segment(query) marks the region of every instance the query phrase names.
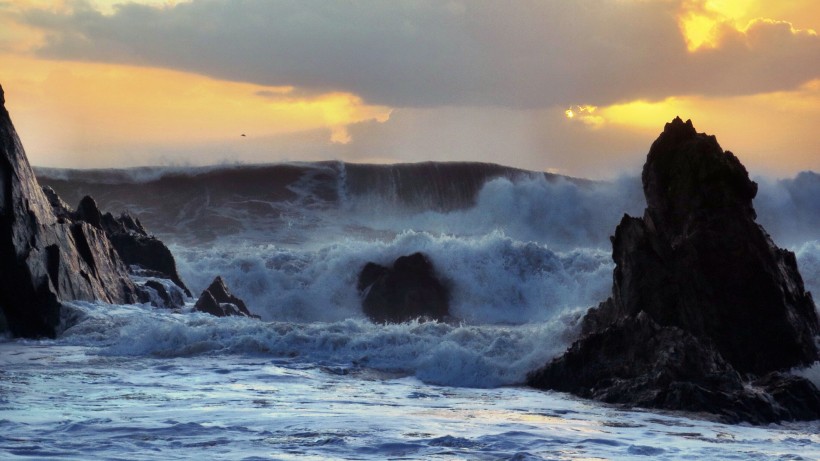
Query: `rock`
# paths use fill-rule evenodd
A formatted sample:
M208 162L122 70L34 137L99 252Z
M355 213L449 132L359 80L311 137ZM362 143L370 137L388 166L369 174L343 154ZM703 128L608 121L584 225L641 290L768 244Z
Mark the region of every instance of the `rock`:
M61 301L76 300L98 300L110 303L128 303L136 301L136 290L122 262L103 231L83 221L72 221L69 216L55 213L54 205L63 206L58 197L50 195L41 189L32 171L19 138L4 105L4 94L0 86L0 197L0 304L12 335L26 337L55 336L60 319Z
M97 228L102 229L101 221L102 217L101 213L97 206L96 202L91 196L85 196L80 202L75 214L75 218L86 222Z
M159 240L149 235L138 219L131 216L128 212L123 212L117 219L110 213L103 214L92 197L86 196L82 198L76 211L72 211L53 189L46 186L42 189L59 221L82 221L104 231L109 241L128 268L129 274L140 278L145 277L153 279L153 283L142 282L136 283L137 295L140 302L149 302L157 307L168 308L179 308L184 306L184 296L191 297L191 293L183 283L177 271L174 258L169 249ZM171 280L177 287L167 287L157 278Z
M820 329L811 293L806 292L793 253L776 247L768 235L756 222L752 201L758 188L734 154L722 151L714 136L697 133L691 123L675 118L652 145L641 177L648 206L642 219L624 216L613 237L613 295L583 317L581 338L563 355L527 377L531 386L562 390L595 399L645 407L710 412L732 422L743 420L758 423L788 419L820 418L812 403L820 394L810 382L794 376L770 373L812 363L819 358L815 338ZM765 383L756 379L761 375L771 376Z
M601 331L592 333L573 344L567 352L547 366L529 375L528 382L536 387L574 393L579 396L614 404L712 414L725 423L751 422L761 424L773 421L817 418L819 394L807 380L777 373L767 377L766 381L748 382L708 343L677 327L663 327L654 322L644 311L635 316L627 317Z
M181 288L176 285L171 281L167 280L150 279L141 284L136 285L140 302L149 303L159 308L177 309L184 307L185 303L184 299L185 295Z
M147 274L152 277L172 280L188 297L192 296L179 275L176 266L174 257L165 244L154 236L149 235L138 219L131 216L127 211L122 213L119 217L115 217L110 213L103 214L92 197L86 196L82 198L76 211L69 211L68 207L50 187L44 187L43 191L48 198L56 215L64 218L85 222L103 231L122 260L132 274L143 275Z
M191 298L191 294L177 271L176 261L167 246L159 239L148 234L141 222L126 211L116 218L110 213L103 214L97 206L97 202L90 196L83 197L76 211L72 211L53 189L47 186L42 190L59 220L83 221L103 231L131 273L135 275L172 280L187 296ZM140 294L141 300L145 296Z
M243 301L231 293L220 276L217 276L210 286L203 291L195 305L196 310L220 317L231 316L245 316L259 319L259 316L251 314Z
M441 321L449 316L449 291L437 278L433 267L428 258L422 253L415 253L411 255L399 257L390 268L373 263L367 263L360 273L357 286L362 296L363 312L374 322L398 323L420 318L427 318Z
M172 254L165 244L154 236L149 235L141 223L127 212L123 212L119 217L115 217L110 213L101 214L91 197L86 196L81 202L76 214L82 219L104 230L109 239L121 258L129 267L136 266L144 270L152 272L155 277L171 279L190 298L192 294L181 279L177 270L175 260Z

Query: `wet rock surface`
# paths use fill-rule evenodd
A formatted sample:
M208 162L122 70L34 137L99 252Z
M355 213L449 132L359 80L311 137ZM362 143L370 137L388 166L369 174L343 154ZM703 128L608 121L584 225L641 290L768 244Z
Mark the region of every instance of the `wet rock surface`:
M779 248L756 222L752 201L758 188L734 154L722 151L714 136L697 133L691 123L675 118L652 145L641 177L648 206L642 219L624 216L612 239L614 268L612 296L584 316L581 337L565 354L528 376L530 386L559 390L594 399L637 406L713 413L728 422L747 421L757 423L783 420L820 418L819 392L809 380L780 373L818 360L816 338L820 329L811 293L806 292L793 253Z
M363 312L374 322L400 323L420 318L436 320L445 320L449 315L449 291L437 277L429 259L423 253L415 253L410 255L399 257L390 268L371 262L366 264L359 274L357 287L362 296Z
M172 309L178 309L184 307L185 303L185 293L176 285L166 279L151 278L142 283L137 283L137 291L140 302L149 303L157 307Z
M155 273L157 277L171 279L189 298L193 295L184 283L179 275L174 257L166 245L160 240L149 234L139 221L127 212L123 212L119 217L114 217L110 212L100 215L98 210L100 226L104 231L122 259L129 266L138 266L142 269Z
M0 87L0 275L0 306L13 335L26 337L55 336L60 319L60 302L64 300L97 300L113 303L129 303L137 300L135 286L129 277L125 266L103 231L85 221L72 219L69 214L55 213L54 205L63 206L58 197L42 190L32 171L21 143L5 106L4 93Z
M155 278L172 280L187 298L192 296L189 290L179 276L173 255L163 242L148 233L139 220L126 211L116 217L109 212L105 214L99 209L95 200L89 196L83 197L75 211L70 210L67 204L47 185L43 190L51 205L54 213L59 219L85 222L103 231L121 259L126 265L132 275L145 275ZM146 294L140 293L140 299L144 299ZM173 303L178 307L185 303Z
M232 294L221 277L217 276L210 286L203 291L195 305L195 310L220 317L235 316L245 316L255 318L259 318L259 316L252 314L248 309L243 300Z

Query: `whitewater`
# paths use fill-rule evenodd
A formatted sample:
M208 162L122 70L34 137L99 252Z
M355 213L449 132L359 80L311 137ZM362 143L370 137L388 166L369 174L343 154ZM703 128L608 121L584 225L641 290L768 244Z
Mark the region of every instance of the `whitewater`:
M183 280L198 294L219 274L262 320L217 317L191 312L193 299L181 313L138 305L120 306L75 302L65 308L62 333L55 340L0 340L0 458L5 459L597 459L820 459L820 422L788 423L763 427L718 424L703 416L620 408L522 387L526 374L562 352L576 338L579 316L610 294L613 268L609 238L623 214L642 215L644 204L639 177L594 182L483 164L363 165L323 162L269 165L91 170L37 169L38 180L73 205L88 193L107 211L131 210L148 229L170 245ZM451 292L452 323L414 322L396 325L373 325L362 313L355 283L360 269L369 261L385 264L417 250L426 253ZM820 294L820 175L807 171L790 179L756 179L761 187L754 203L760 222L779 245L793 250L808 290ZM797 372L820 384L820 364Z

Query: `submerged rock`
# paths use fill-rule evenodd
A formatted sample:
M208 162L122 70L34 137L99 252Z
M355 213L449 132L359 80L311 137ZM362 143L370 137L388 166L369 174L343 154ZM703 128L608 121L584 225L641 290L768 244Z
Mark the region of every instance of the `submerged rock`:
M756 222L752 201L758 188L734 154L722 150L714 137L697 133L691 123L675 118L652 145L641 177L648 206L642 219L624 216L612 239L614 268L612 296L584 316L581 337L567 352L528 377L530 386L560 390L603 401L640 406L715 413L728 421L766 422L787 419L820 419L819 391L805 379L776 373L818 360L815 338L820 329L811 293L806 292L792 252L778 248ZM756 378L767 374L765 382Z
M230 292L222 278L218 275L209 287L203 291L195 305L195 310L211 314L218 317L235 316L244 316L256 318L261 318L251 313L243 301Z
M66 300L104 301L110 303L128 303L136 301L136 289L129 277L126 268L102 230L82 220L72 220L70 216L56 213L52 206L61 204L60 198L43 191L32 172L22 145L6 109L3 90L0 86L0 187L0 275L0 305L12 334L26 337L55 336L60 319L60 302Z
M382 322L398 323L420 318L427 318L435 320L443 320L449 316L449 291L437 278L433 267L428 258L422 253L415 253L411 255L399 257L390 268L370 262L360 271L357 287L362 295L363 312L374 322Z

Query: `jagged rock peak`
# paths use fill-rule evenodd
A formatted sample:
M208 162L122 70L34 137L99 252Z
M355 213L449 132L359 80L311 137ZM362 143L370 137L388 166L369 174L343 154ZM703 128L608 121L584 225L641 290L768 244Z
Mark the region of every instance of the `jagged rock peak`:
M136 298L136 290L121 260L117 257L104 233L82 221L75 221L65 205L53 191L42 189L33 173L20 140L5 106L4 94L0 86L0 180L3 186L0 192L0 299L0 306L13 335L26 337L55 336L60 322L61 301L70 300L101 301L119 304L133 302Z
M232 294L225 283L221 276L217 276L210 286L203 291L194 307L198 311L207 313L218 317L237 316L243 316L260 319L260 317L251 313L248 309L244 301Z
M696 131L691 122L677 118L667 125L649 151L642 176L647 205L643 218L624 216L612 239L614 268L612 296L584 316L581 337L566 353L527 377L532 386L567 391L586 397L638 406L716 413L727 421L771 422L786 419L820 419L820 392L807 380L782 374L793 367L810 365L820 357L815 339L820 329L812 295L806 291L793 253L778 247L756 221L752 201L758 188L736 156L722 150L714 137Z
M101 220L101 213L94 199L90 196L85 196L79 203L76 213L78 218L88 223L97 228L102 229Z
M674 234L684 233L691 221L715 217L724 219L755 218L752 200L757 192L757 184L749 179L748 172L735 155L728 151L724 152L714 136L696 132L691 120L684 122L678 117L666 124L664 130L652 145L642 172L642 180L648 213L659 227L665 227Z
M672 121L665 124L663 133L672 136L685 137L689 137L697 135L697 132L690 118L685 123L678 115Z

